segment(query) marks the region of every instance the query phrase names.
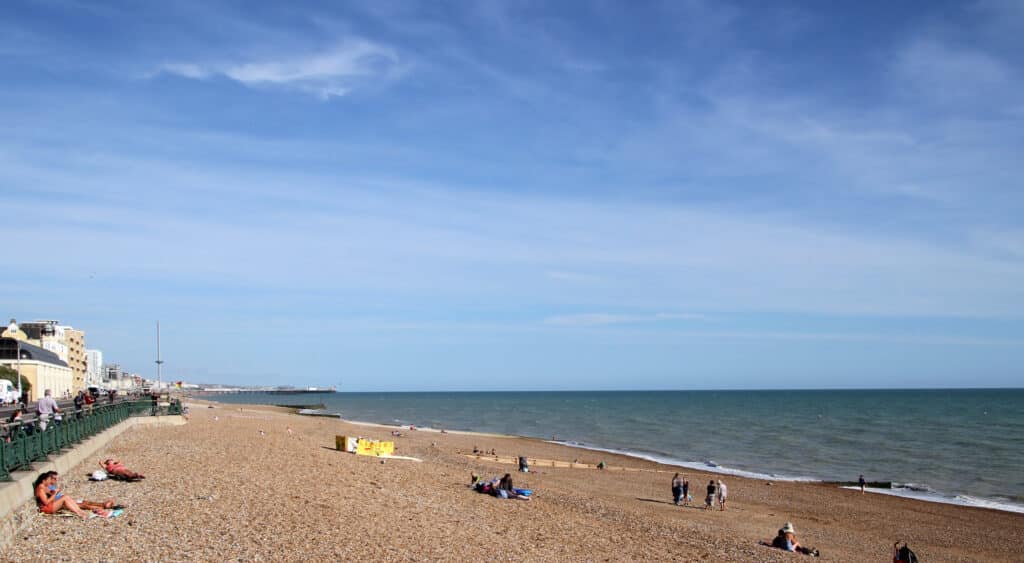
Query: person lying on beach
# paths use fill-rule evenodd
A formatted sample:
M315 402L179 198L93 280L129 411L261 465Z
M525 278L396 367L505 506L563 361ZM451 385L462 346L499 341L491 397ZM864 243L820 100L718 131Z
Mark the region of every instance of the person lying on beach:
M100 517L108 517L111 509L115 508L115 502L112 498L102 503L83 500L75 500L64 494L63 488L58 487L58 473L54 471L47 471L38 476L34 483L35 497L40 512L47 514L55 514L63 508L84 519L89 518L90 514L85 510L89 510Z
M782 528L778 530L777 535L771 542L760 542L764 545L781 549L792 552L797 552L816 557L820 555L819 550L801 546L796 538L794 526L790 522L786 522Z
M506 474L501 479L495 478L490 481L484 481L474 474L473 477L475 479L473 487L476 491L483 494L487 494L504 499L530 500L530 496L516 492L514 488L510 474Z
M136 480L145 479L144 475L127 469L121 461L113 458L109 458L99 463L102 468L111 476L127 480Z

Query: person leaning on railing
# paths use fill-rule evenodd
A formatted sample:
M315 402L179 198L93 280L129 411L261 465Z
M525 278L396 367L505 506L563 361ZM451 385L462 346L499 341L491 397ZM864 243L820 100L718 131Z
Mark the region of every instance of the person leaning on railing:
M3 437L5 442L9 443L12 441L13 435L22 425L22 409L19 407L13 411L8 419L3 426Z
M86 415L92 414L93 410L93 405L96 400L91 391L85 393L83 400L84 404L84 411Z
M52 392L49 388L44 391L44 396L37 401L37 412L39 416L39 422L40 430L46 431L47 420L54 415L61 412L61 410L59 406L52 396Z

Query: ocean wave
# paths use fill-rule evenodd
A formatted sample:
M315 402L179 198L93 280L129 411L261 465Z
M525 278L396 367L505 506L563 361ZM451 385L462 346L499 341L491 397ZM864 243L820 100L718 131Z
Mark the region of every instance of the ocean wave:
M761 473L722 466L712 460L700 461L687 461L661 455L617 449L596 447L572 441L548 441L548 442L587 450L603 452L641 459L665 465L691 469L695 470L761 480L793 482L824 482L820 479L802 476ZM950 496L935 490L927 484L915 483L893 483L893 489L866 488L868 492L925 501L990 509L1024 514L1024 505L1012 502L1008 499L988 499L964 495ZM842 488L853 490L859 490L858 486L847 486Z
M864 491L875 494L882 494L924 501L996 510L1017 513L1024 513L1024 504L1016 503L1006 499L989 499L967 495L948 495L935 490L927 485L919 484L903 484L893 483L893 488L889 489L873 488L867 487ZM846 486L841 488L859 491L859 486Z
M720 474L730 475L754 479L794 482L821 482L821 480L812 477L761 473L732 468L723 466L711 460L697 462L677 459L668 456L634 451L597 447L572 441L546 441L548 442L587 450L603 452L631 457L666 465Z

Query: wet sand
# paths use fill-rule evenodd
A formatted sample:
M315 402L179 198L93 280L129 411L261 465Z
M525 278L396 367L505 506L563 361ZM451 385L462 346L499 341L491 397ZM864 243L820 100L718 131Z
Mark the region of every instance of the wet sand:
M821 484L760 481L685 470L696 504L701 505L707 480L722 478L730 488L727 512L672 505L669 482L677 468L525 438L402 430L403 436L392 439L389 427L349 423L331 418L298 416L278 408L192 403L192 422L182 427L137 428L114 440L101 455L117 457L149 478L137 483L86 481L100 456L63 477L74 497L116 498L130 506L124 516L109 520L80 520L37 515L0 557L12 561L64 558L80 560L630 560L794 561L814 558L761 546L786 521L793 522L802 545L819 548L824 561L888 561L893 541L906 539L922 561L1021 561L1024 515L869 494ZM529 474L514 473L514 465L464 456L475 447L495 451L503 458L517 456L593 464L604 459L609 470L537 467ZM335 435L358 435L396 442L396 454L419 458L423 462L357 456L334 450ZM511 472L516 486L534 490L532 501L502 500L473 492L467 485L472 472L491 477Z

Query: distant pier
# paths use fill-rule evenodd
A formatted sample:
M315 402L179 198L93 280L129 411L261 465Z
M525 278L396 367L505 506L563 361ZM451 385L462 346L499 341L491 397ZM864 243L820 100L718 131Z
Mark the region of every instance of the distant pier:
M208 387L197 390L198 393L224 394L251 393L282 394L326 393L336 393L336 387L311 387L302 388L290 387L249 387L245 388L237 387Z

